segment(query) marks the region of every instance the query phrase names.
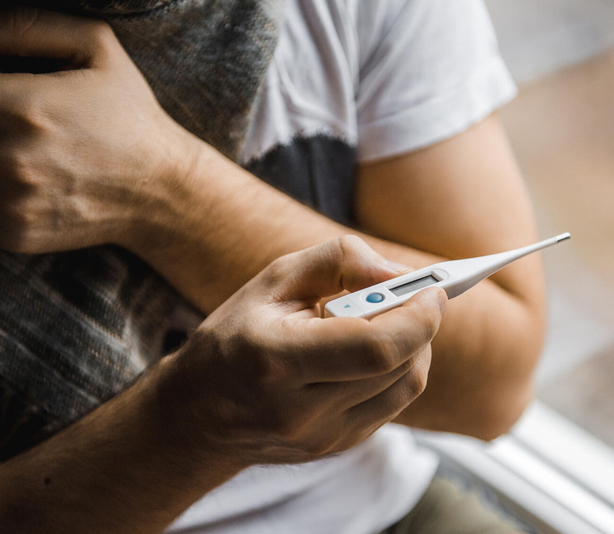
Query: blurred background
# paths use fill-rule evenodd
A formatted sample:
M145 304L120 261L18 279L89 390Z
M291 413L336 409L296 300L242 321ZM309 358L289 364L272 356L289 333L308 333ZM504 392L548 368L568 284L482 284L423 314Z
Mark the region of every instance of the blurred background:
M544 254L548 277L550 324L547 345L538 375L538 399L614 449L614 242L614 0L486 0L497 30L502 53L520 89L519 97L503 109L501 114L536 205L542 239L568 230L573 236L572 241Z

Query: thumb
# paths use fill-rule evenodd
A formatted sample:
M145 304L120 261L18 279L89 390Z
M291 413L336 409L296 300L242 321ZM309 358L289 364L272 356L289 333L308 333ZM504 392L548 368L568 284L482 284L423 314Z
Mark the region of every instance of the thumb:
M280 300L316 300L339 293L343 290L354 291L388 280L410 270L411 268L388 262L361 239L355 236L349 235L281 258L274 263L276 294Z
M92 19L80 18L33 8L15 8L8 10L0 10L0 55L62 59L68 59L78 67L92 66L101 59L104 41L114 34L106 23Z

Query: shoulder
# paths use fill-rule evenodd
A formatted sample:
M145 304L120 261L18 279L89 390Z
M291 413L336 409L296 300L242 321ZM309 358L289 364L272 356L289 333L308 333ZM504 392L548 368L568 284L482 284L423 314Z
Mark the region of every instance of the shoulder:
M286 16L282 33L291 36L290 47L283 39L280 45L299 64L299 57L294 53L302 47L312 47L317 56L308 59L329 62L336 52L341 53L344 61L357 83L364 70L368 71L374 58L382 59L382 55L394 56L395 61L403 61L397 54L423 55L429 58L451 58L450 50L468 40L483 42L487 40L494 41L494 33L484 0L286 0ZM463 50L457 50L457 56L463 54Z
M278 45L261 93L242 159L246 161L261 155L274 146L288 144L295 136L308 137L318 134L339 139L359 149L359 160L369 160L429 145L462 130L511 97L515 91L499 55L495 35L483 0L286 0L285 15Z

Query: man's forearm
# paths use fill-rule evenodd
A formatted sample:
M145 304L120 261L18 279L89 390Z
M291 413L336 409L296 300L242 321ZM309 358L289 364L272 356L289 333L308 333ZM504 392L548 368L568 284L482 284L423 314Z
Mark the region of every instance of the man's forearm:
M147 261L189 300L206 313L210 313L269 263L279 257L348 234L358 235L385 256L416 268L436 261L438 257L412 248L380 239L338 223L329 219L263 182L200 141L194 140L192 145L197 155L189 166L165 181L166 192L158 193L157 205L151 208L137 230L132 233L128 243L122 243Z
M203 494L226 481L241 470L229 459L202 449L195 451L191 440L180 438L186 434L175 417L170 417L171 397L168 392L171 358L151 370L130 389L47 441L0 465L0 530L15 534L41 532L48 534L74 532L85 534L113 533L118 534L152 534L163 531L170 522Z
M174 197L147 232L141 235L135 250L200 308L208 313L270 262L281 255L350 233L359 235L386 258L418 268L440 261L441 257L355 231L328 219L262 182L202 144L196 163L174 185ZM541 311L492 281L486 281L468 293L451 302L447 316L433 345L434 359L427 390L401 418L404 423L430 429L453 431L489 438L505 430L521 412L530 393L532 371L541 345Z

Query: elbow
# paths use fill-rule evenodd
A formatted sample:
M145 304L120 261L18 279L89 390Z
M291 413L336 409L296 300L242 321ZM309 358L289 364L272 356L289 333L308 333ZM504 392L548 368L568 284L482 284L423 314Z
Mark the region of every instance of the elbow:
M498 353L492 358L493 365L484 369L479 382L484 385L474 398L472 405L477 411L474 427L475 431L470 435L484 441L491 441L510 432L534 398L533 374L540 355L543 341L543 322L540 314L527 314L524 318L525 323L513 331L517 333L514 340L509 340L508 350Z
M533 390L532 383L522 388L517 388L512 392L508 391L504 394L500 394L495 397L491 396L488 402L485 403L483 409L479 410L475 416L470 426L471 431L466 434L486 442L492 441L508 433L518 421L533 399Z

